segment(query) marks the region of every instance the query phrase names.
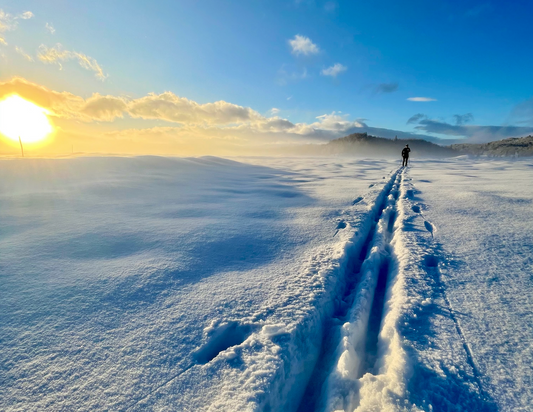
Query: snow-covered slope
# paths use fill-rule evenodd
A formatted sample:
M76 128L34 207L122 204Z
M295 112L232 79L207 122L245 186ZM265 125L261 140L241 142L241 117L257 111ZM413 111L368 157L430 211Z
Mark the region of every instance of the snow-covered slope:
M531 377L533 333L531 268L533 256L531 236L533 192L526 184L533 175L532 163L466 159L416 163L406 170L384 160L240 158L235 161L217 158L179 159L141 157L56 160L8 160L0 162L0 366L0 409L11 411L56 410L301 411L461 411L525 411L533 401Z

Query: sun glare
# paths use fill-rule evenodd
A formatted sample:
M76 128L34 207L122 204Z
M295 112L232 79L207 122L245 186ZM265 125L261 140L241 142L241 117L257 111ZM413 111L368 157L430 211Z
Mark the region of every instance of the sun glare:
M47 115L49 111L30 102L17 95L11 95L0 102L0 133L12 140L18 142L20 136L22 143L36 143L42 141L54 130L48 119Z

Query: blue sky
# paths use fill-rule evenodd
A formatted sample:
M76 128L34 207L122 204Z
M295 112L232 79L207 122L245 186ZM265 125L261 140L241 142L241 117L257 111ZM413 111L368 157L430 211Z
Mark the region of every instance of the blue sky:
M294 124L316 124L319 116L333 116L345 126L331 126L337 133L318 133L319 138L337 137L357 126L361 131L379 128L446 138L486 141L533 132L533 59L532 2L437 1L381 2L343 1L125 1L46 1L4 0L0 6L4 14L4 30L0 32L1 43L0 81L7 82L15 76L58 92L68 92L86 99L95 93L136 100L151 93L160 94L167 91L200 104L222 101L248 108L264 116L285 119ZM131 118L131 114L112 118L102 127L106 130L171 126L167 118L143 115L141 120ZM29 10L31 18L16 18ZM12 27L6 30L6 12ZM410 101L415 97L431 99L427 101ZM82 63L85 56L91 63Z

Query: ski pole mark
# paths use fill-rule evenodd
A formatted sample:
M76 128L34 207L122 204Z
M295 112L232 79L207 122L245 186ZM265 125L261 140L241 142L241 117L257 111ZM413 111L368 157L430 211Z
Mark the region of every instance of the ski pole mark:
M462 346L465 352L467 364L471 367L474 378L480 394L481 394L484 399L489 399L483 387L480 373L475 362L466 338L458 321L452 306L448 298L445 286L441 279L441 273L438 266L438 258L433 255L427 255L424 259L424 263L426 267L426 271L434 278L438 288L440 291L450 317L461 340Z

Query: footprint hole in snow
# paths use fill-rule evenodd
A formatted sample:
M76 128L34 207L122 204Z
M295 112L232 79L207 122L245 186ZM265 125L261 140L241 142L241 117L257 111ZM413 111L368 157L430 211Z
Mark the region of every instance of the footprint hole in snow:
M200 364L205 364L209 362L219 355L222 352L230 348L241 344L250 336L253 331L253 325L248 324L244 324L234 321L225 323L214 329L210 332L206 343L199 348L193 355L196 362Z
M424 258L424 263L426 267L428 267L433 268L438 267L438 259L436 256L432 255L426 255Z
M430 232L433 236L434 231L434 227L433 224L427 221L424 221L424 225L427 231Z
M346 222L342 221L340 221L337 226L337 229L342 229L346 228L347 225Z

